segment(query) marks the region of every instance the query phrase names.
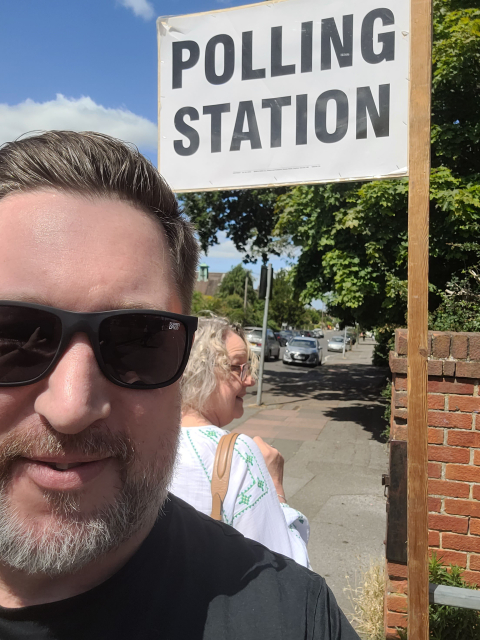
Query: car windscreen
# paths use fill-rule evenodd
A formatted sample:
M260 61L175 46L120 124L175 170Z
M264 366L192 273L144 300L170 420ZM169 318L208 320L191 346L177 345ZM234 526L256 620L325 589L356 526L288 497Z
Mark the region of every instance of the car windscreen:
M255 330L249 333L250 338L251 337L256 338L262 338L262 331L260 330Z
M334 342L343 342L343 337L333 337L332 340Z
M294 339L289 343L289 347L294 347L311 348L315 348L315 342L312 340L308 340Z

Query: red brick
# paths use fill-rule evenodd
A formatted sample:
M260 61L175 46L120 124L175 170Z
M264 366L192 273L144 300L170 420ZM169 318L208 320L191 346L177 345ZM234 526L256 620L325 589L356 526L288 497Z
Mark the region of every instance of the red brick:
M456 370L456 362L452 361L443 361L443 375L446 377L451 377L455 376Z
M407 393L405 392L398 392L398 390L395 394L395 406L399 408L406 408L407 406Z
M455 480L463 482L471 482L480 483L480 468L472 465L463 465L447 464L446 469L446 476L445 476L447 480Z
M469 356L471 360L480 360L480 336L476 335L476 336L469 335Z
M456 376L463 378L480 378L480 362L457 362L456 369Z
M447 435L447 443L452 446L480 448L480 432L462 431L449 431Z
M388 611L399 612L407 612L407 597L400 595L388 595L386 599L386 606Z
M472 415L467 413L455 413L440 411L428 411L428 425L433 426L450 428L471 429L472 427Z
M441 510L442 502L441 498L437 498L428 496L428 508L429 512L440 512Z
M451 462L467 464L470 459L470 453L468 449L443 446L428 445L428 457L430 461Z
M441 479L442 467L441 463L429 462L428 465L428 478Z
M431 547L437 547L437 549L440 545L440 534L436 531L429 531L428 536L428 546Z
M398 578L407 579L407 565L387 562L387 573L390 578Z
M407 374L407 359L402 357L396 357L394 352L390 352L389 359L389 363L392 373L400 373Z
M395 374L394 377L394 385L396 390L408 391L407 390L407 376L405 375L399 374Z
M448 403L449 411L477 412L480 412L480 397L451 396L449 395Z
M395 422L392 426L391 433L391 439L394 440L398 440L407 441L407 427L403 425L397 425Z
M456 335L454 334L452 338L451 351L451 355L456 359L466 359L468 354L468 337L465 335Z
M407 624L407 616L404 614L396 613L387 611L386 616L386 627L401 627L406 628Z
M445 396L442 394L428 394L428 408L431 410L445 410Z
M464 395L473 395L474 389L474 383L462 383L454 382L452 378L451 381L447 379L441 379L439 380L429 380L428 385L428 392L431 393L459 394Z
M480 536L480 519L470 518L470 534Z
M406 595L408 592L408 580L389 580L388 585L388 590L393 593L400 593Z
M442 376L443 374L443 361L441 360L429 360L428 363L428 375L431 376Z
M429 528L435 530L452 532L456 533L467 534L468 530L468 518L433 514L429 514L428 519L428 524ZM442 546L446 546L444 542Z
M461 482L450 482L443 480L428 479L428 491L429 495L454 497L457 498L469 498L470 493L470 489L469 485Z
M471 571L465 570L467 571L462 572L462 578L468 583L476 586L480 585L480 572L475 571Z
M444 430L442 429L429 428L428 431L428 443L431 444L443 444L444 438ZM478 435L480 436L480 432Z
M395 418L399 418L401 420L407 420L407 410L402 408L396 408L394 411L394 416Z
M474 451L474 464L476 465L480 465L480 451Z
M480 518L480 502L473 500L461 500L446 498L445 501L445 510L447 514L454 515L465 515Z
M441 549L439 550L434 550L436 554L438 559L442 561L446 566L451 564L459 566L465 569L467 560L467 554L453 551L449 551Z
M439 358L448 358L450 355L450 334L446 333L433 333L433 344L432 353L434 357Z
M472 536L460 535L453 533L444 533L442 536L442 544L443 548L461 551L480 553L480 538Z
M386 630L386 640L399 640L399 636L397 631L396 628L386 627L385 632Z
M480 570L480 555L471 554L470 557L470 569L475 570Z
M397 329L395 337L395 350L398 355L407 355L408 339L408 333L407 329Z
M480 486L474 485L476 486L473 486L472 494L472 498L475 500L480 500Z

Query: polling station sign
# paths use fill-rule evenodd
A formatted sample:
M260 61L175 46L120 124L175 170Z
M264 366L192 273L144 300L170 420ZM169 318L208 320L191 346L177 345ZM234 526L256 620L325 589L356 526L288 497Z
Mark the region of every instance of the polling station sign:
M176 192L368 179L407 175L408 136L409 0L280 0L207 13L159 18L157 22L159 49L159 169Z

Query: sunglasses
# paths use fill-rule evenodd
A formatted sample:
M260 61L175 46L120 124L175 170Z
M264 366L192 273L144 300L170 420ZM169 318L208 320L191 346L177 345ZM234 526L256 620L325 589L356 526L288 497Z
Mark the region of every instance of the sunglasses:
M231 371L239 374L240 380L242 382L244 382L249 375L251 375L251 364L252 363L248 362L241 365L230 365L230 367Z
M180 378L187 364L198 320L194 317L153 310L119 310L100 312L78 313L36 304L0 300L0 386L20 386L34 383L45 377L53 370L68 346L73 335L79 332L87 334L91 344L99 367L106 378L117 385L134 389L150 389L166 387Z

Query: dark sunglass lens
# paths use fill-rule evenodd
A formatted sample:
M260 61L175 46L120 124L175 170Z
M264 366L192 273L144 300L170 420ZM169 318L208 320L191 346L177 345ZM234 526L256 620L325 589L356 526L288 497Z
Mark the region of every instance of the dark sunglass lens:
M18 306L0 305L0 383L18 383L31 381L42 375L47 369L54 358L61 340L61 322L56 316L46 311Z
M137 313L116 315L101 322L99 332L100 350L106 371L116 380L129 384L150 386L165 383L172 379L178 372L184 357L187 344L187 331L183 323L164 316Z

